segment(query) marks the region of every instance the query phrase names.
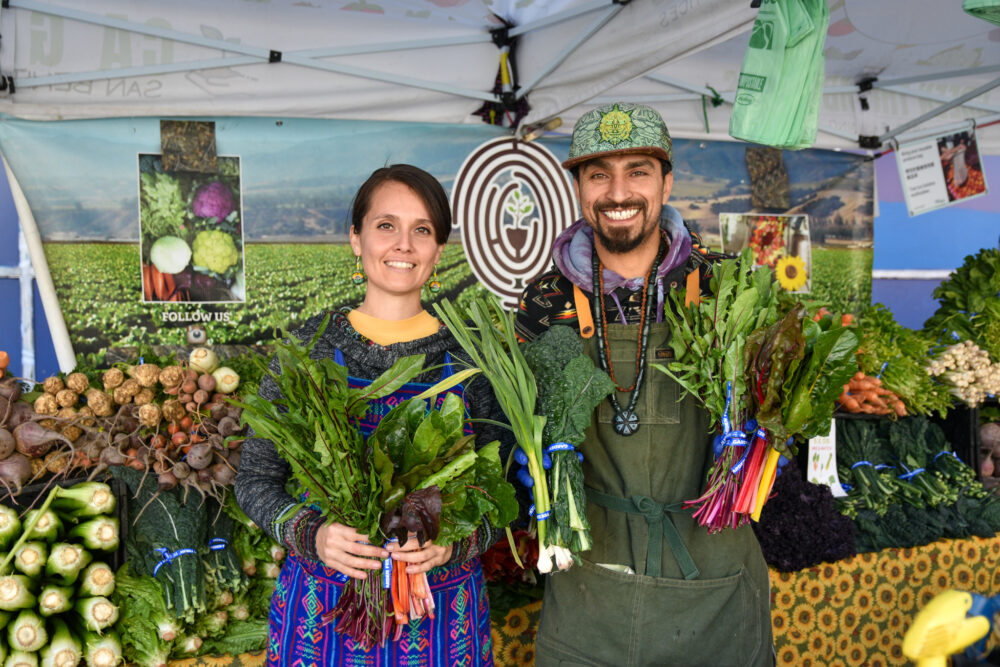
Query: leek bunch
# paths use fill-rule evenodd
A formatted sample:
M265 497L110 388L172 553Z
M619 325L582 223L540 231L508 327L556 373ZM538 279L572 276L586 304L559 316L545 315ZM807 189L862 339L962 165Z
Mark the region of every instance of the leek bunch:
M537 388L534 376L518 345L514 329L513 314L506 311L496 299L473 299L465 309L444 299L434 305L438 317L444 322L463 349L492 385L495 396L509 422L517 444L524 453L527 460L526 467L533 481L534 505L539 552L537 567L540 572L547 573L552 570L554 560L558 569L566 569L574 563L569 548L552 544L548 538L546 520L550 515L551 505L546 475L543 465L543 432L546 418L535 414Z

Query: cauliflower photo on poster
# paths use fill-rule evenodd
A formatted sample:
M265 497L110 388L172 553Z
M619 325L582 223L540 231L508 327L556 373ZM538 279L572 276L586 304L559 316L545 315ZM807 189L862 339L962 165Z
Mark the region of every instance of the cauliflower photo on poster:
M218 156L218 172L204 173L164 170L161 155L140 153L138 162L140 242L143 300L147 302L245 302L240 165L238 157Z

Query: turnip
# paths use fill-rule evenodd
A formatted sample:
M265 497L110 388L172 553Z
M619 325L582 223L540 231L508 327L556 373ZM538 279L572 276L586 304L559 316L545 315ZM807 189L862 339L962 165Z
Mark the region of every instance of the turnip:
M201 470L206 468L211 464L213 456L213 451L210 445L206 443L199 443L191 446L187 453L186 460L189 466L196 470Z
M0 482L12 496L20 493L22 486L32 477L32 471L30 460L22 454L16 452L1 460L0 461Z
M216 381L216 390L221 393L228 394L234 391L239 386L240 377L235 371L228 367L223 366L216 369L212 374Z
M12 403L10 410L10 414L7 419L7 428L11 430L15 428L19 425L33 419L35 415L30 404L19 401Z
M228 416L219 420L217 428L219 434L225 437L227 437L238 434L241 427L234 418Z
M215 352L209 348L205 347L200 347L194 349L189 356L188 362L191 370L195 372L195 376L190 379L197 379L197 375L204 373L211 374L219 365L219 359Z
M199 388L210 394L215 391L216 383L216 379L210 374L204 373L198 376L197 383Z
M1000 423L994 422L989 422L982 425L980 429L981 447L996 452L1000 446Z
M61 441L70 446L72 444L66 437L56 432L44 428L36 422L30 421L21 424L14 429L13 436L16 442L17 451L30 458L39 458L44 456L51 448L55 441Z
M12 434L6 428L0 428L0 459L4 459L11 455L16 450L16 442Z
M227 463L221 462L212 465L210 469L212 478L215 482L224 486L232 486L235 480L235 470Z

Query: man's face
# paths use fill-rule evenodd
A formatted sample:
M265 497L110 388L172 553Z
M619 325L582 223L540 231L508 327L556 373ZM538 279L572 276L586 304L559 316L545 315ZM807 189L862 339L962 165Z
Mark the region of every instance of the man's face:
M608 251L614 253L626 253L638 247L658 232L661 206L667 203L672 186L673 174L663 175L660 161L650 156L642 155L616 155L599 157L581 164L574 184L584 218L593 229L600 244Z

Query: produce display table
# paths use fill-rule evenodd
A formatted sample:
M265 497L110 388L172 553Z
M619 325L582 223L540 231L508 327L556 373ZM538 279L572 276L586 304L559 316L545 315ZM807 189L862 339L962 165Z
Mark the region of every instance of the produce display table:
M902 638L917 612L938 593L951 588L975 592L987 596L1000 594L1000 536L988 539L942 540L922 547L883 550L790 573L771 570L772 622L779 666L807 667L811 665L881 667L910 664L901 651ZM541 607L540 601L510 611L502 624L495 624L493 630L495 663L499 667L532 665L534 661L533 644Z

